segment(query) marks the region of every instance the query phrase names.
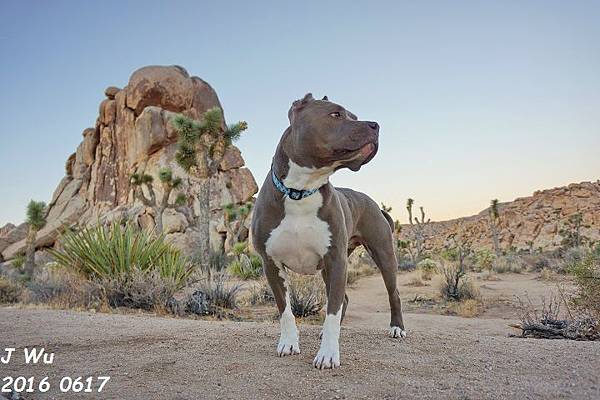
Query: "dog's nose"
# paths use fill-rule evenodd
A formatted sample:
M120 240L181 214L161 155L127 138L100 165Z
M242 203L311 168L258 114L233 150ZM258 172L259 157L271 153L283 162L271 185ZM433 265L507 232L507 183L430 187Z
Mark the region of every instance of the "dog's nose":
M379 126L377 122L370 121L366 123L368 124L368 125L371 129L376 130L380 127Z

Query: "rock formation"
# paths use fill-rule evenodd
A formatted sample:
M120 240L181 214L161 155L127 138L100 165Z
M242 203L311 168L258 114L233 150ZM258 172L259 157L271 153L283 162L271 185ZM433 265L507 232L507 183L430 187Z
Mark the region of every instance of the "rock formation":
M83 139L77 149L66 161L65 176L58 185L49 204L48 223L38 234L37 247L53 246L61 230L75 224L85 224L125 217L135 220L141 227L154 227L152 211L133 198L130 176L133 172L144 172L158 180L158 169L165 166L172 168L174 174L185 181L181 190L189 196L188 216L169 209L164 215L164 230L169 240L189 254L193 254L198 233L189 217L195 215L200 206L194 196L195 185L174 161L177 136L169 121L178 112L197 119L209 108L221 106L216 93L209 84L178 66L146 66L134 72L125 88L109 87L105 90L106 99L101 102L95 127L83 130ZM232 146L225 155L217 174L211 182L211 198L212 214L211 227L212 243L218 247L223 232L221 207L228 203L243 203L251 199L258 189L252 173L246 168L239 150ZM27 230L22 227L7 226L0 230L0 250L4 259L10 259L23 250L25 243L19 232ZM161 186L156 184L157 197L162 195Z
M528 197L518 198L514 201L500 204L500 244L502 249L509 249L513 247L517 249L538 249L551 250L560 246L562 238L558 231L565 226L569 217L577 213L581 213L583 220L581 235L594 240L600 240L600 180L595 182L574 183L567 186L539 191ZM471 242L474 248L486 247L493 248L488 216L489 208L476 215L442 222L432 222L428 228L427 248L442 249L451 243L450 236L459 232ZM411 225L403 225L400 237L405 239L411 237Z

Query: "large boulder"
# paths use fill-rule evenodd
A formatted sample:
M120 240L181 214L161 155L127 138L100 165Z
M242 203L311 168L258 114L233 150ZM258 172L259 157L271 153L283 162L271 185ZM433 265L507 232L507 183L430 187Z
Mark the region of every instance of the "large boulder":
M65 176L58 185L49 204L48 223L38 234L37 248L53 246L61 231L75 224L85 225L119 218L133 220L145 228L154 224L153 210L144 206L133 198L130 177L135 171L152 175L158 183L158 170L165 166L171 167L175 175L183 178L184 182L180 190L191 199L197 191L197 186L175 162L177 135L170 122L177 112L198 119L208 109L221 106L217 95L210 85L198 77L190 76L184 68L177 66L147 66L136 71L131 75L128 85L121 89L110 85L105 91L106 98L101 102L95 126L83 130L83 140L65 164ZM221 208L226 203L243 203L251 199L258 189L252 173L246 168L239 149L230 147L220 165L219 172L211 182L212 236L216 246L219 233L215 230L223 218ZM168 210L163 216L164 227L174 244L189 254L197 247L198 232L189 222L197 213L199 205L196 199L181 213ZM6 260L24 250L26 228L3 227L0 231L0 251ZM155 184L157 198L163 195L161 185Z

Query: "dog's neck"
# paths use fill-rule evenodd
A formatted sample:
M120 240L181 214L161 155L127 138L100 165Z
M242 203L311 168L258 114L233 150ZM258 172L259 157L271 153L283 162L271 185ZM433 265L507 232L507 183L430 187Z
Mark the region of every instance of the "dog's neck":
M336 169L333 167L324 167L320 168L301 166L293 159L294 149L294 144L290 137L292 128L288 128L284 133L273 158L272 169L275 174L283 183L286 187L298 190L310 190L319 188L329 183L329 178Z

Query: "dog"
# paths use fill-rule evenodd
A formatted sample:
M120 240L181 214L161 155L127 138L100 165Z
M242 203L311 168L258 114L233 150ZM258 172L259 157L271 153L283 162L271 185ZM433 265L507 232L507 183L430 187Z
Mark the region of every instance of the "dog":
M315 274L320 271L326 286L327 298L326 315L322 330L320 348L313 362L314 367L321 369L340 367L339 337L341 324L348 305L348 298L345 293L348 257L357 246L363 245L375 262L381 273L388 293L391 312L390 335L395 338L406 337L396 279L398 266L393 245L393 220L367 195L350 189L333 187L328 178L336 171L345 167L356 172L376 155L378 148L379 124L371 121L359 121L355 115L327 98L317 100L309 93L300 100L294 101L288 113L290 125L283 133L272 161L271 169L262 186L255 204L251 228L253 248L263 259L265 274L276 301L280 317L280 337L277 349L278 356L300 354L299 337L294 315L291 310L287 269L302 274Z

